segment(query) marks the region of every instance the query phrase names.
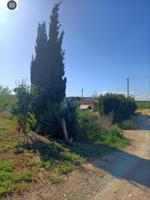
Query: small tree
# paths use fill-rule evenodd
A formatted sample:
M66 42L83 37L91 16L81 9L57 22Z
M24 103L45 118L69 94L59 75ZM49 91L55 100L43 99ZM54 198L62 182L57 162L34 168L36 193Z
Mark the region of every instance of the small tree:
M14 90L16 97L16 101L13 109L12 112L16 117L17 115L17 117L19 124L20 129L24 134L26 131L26 127L28 118L30 117L29 114L31 110L32 98L32 90L23 80Z
M14 97L11 93L11 92L8 87L4 87L0 86L0 112L6 111L10 111L12 105L15 98Z

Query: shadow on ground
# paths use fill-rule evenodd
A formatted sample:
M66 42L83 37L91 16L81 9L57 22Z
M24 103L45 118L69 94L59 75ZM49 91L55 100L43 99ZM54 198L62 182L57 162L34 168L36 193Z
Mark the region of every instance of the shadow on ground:
M150 161L149 159L145 159L129 153L119 150L118 149L117 155L117 159L115 159L116 157L112 158L109 163L109 161L104 159L104 161L98 162L95 161L91 164L93 164L97 167L106 171L112 175L112 176L120 179L124 179L130 182L135 184L139 184L146 187L150 188Z
M150 115L140 114L139 114L138 118L139 128L137 129L142 130L149 130L150 132Z

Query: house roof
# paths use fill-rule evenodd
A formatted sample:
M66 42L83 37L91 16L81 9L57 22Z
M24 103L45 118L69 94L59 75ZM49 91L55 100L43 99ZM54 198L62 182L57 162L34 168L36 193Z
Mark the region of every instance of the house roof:
M91 106L89 105L85 105L81 104L80 107L80 109L87 109Z

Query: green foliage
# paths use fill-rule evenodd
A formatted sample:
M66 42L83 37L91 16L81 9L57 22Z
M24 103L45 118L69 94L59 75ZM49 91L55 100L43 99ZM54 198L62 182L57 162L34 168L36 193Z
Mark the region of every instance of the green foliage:
M129 141L124 137L123 132L117 125L113 125L115 126L110 127L112 128L102 129L99 135L99 139L96 141L101 142L102 142L109 145L113 146L117 148L121 148L126 145L129 144Z
M64 154L65 158L69 160L74 164L77 165L85 161L85 159L83 157L76 153L71 152L67 152L65 153Z
M8 161L1 161L0 164L0 171L5 171L12 172L14 168L14 164L12 162Z
M0 163L0 197L4 196L6 194L11 193L14 189L17 183L21 183L22 181L26 182L30 182L34 181L36 177L35 176L32 172L28 171L22 171L19 173L15 173L14 171L14 167L15 167L13 163L9 161L4 161Z
M43 113L41 113L40 117L37 124L37 132L41 134L42 135L47 135L51 137L58 138L62 138L63 136L62 132L61 117L61 110L59 102L54 104L49 104L48 110Z
M122 129L127 130L136 130L138 127L138 122L136 118L135 117L131 117L130 119L122 121L119 125Z
M63 59L64 61L64 52L62 49L62 44L64 32L60 32L60 24L58 20L59 3L54 6L52 11L51 20L49 30L49 37L47 37L45 23L39 24L36 42L35 53L36 53L35 58L32 58L31 67L31 84L35 86L38 90L38 94L34 100L32 105L34 114L35 114L36 122L37 126L36 127L39 133L43 134L47 134L47 135L60 137L62 132L60 121L60 115L61 117L60 111L61 107L60 105L65 97L66 83L66 79L64 76L65 73Z
M42 167L43 167L48 170L50 170L52 167L54 163L54 161L52 160L46 160L48 161L43 161L42 163Z
M134 113L137 108L136 104L133 98L130 97L126 98L125 96L117 94L113 94L109 93L108 94L99 96L98 105L99 112L103 115L107 115L111 113L113 114L113 122L116 123L121 122L123 120L127 119L134 114Z
M8 186L6 187L0 185L0 197L4 196L6 194L10 193L12 190L13 189L12 186L9 186L10 182L8 180L7 183ZM6 185L6 182L5 183Z
M85 142L89 141L94 140L94 139L99 131L101 130L101 127L96 114L87 110L88 111L78 111L78 140L83 141L87 141Z
M35 92L34 88L30 88L25 82L26 81L22 81L14 90L16 97L16 101L12 110L12 114L16 116L18 116L17 117L19 124L23 131L27 128L26 127L28 119L30 120L28 121L32 121L31 114L30 115L32 102L34 98Z
M70 98L66 98L62 104L61 109L61 116L66 120L66 124L69 137L71 137L75 139L77 135L77 116L78 118L77 113L77 103L75 99Z
M32 172L28 171L24 171L20 173L19 176L19 180L22 181L31 182L35 180L35 178Z
M0 86L0 112L6 111L10 111L13 103L15 100L15 96L12 95L11 92L8 87L4 87Z
M23 80L22 82L18 84L18 85L14 90L14 91L16 95L16 100L15 105L13 109L13 114L16 115L23 115L21 116L27 115L31 108L31 100L30 87L28 86L27 85Z
M14 176L12 172L4 171L0 171L0 197L4 196L4 195L12 192L14 184L13 185L13 180Z
M137 107L137 108L141 108L150 109L150 102L148 101L136 101Z
M17 146L16 147L15 152L16 154L20 154L24 152L24 148Z
M64 162L60 162L57 168L57 171L61 174L66 174L73 170L73 165L68 161L62 161Z
M94 143L102 143L114 146L118 148L122 147L123 146L128 143L128 142L123 135L123 133L121 129L118 126L114 125L103 129L101 124L103 121L103 120L101 121L101 117L99 117L97 113L95 113L88 111L79 111L78 114L78 140L83 142Z
M59 13L59 9L60 3L56 3L58 4L55 4L52 10L51 19L49 30L48 49L49 54L48 59L48 69L49 67L48 75L48 79L49 79L48 83L49 93L49 97L50 101L54 102L59 102L61 103L65 97L66 83L66 78L63 76L65 75L64 66L63 59L64 61L64 50L62 50L62 43L64 34L63 30L62 32L60 32L60 28L61 26L58 18L59 16L58 11Z
M13 179L13 174L10 172L4 171L0 171L0 181L4 181Z

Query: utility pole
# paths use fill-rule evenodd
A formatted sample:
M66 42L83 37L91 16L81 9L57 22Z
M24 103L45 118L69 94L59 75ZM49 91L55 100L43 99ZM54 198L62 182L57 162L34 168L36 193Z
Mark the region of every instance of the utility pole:
M129 76L127 79L127 97L129 97Z
M81 91L81 95L83 98L83 87Z

